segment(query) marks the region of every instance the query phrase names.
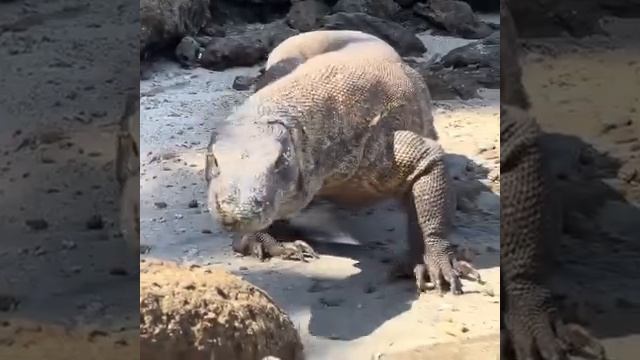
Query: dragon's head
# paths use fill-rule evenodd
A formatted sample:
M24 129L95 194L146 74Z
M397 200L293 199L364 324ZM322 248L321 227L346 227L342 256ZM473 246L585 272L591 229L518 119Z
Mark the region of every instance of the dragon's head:
M219 134L213 136L208 149L206 168L206 176L208 184L208 204L212 213L217 213L218 220L225 229L242 233L255 232L266 228L293 205L303 201L303 186L298 156L293 145L292 134L283 122L273 121L247 124L234 118L229 125Z

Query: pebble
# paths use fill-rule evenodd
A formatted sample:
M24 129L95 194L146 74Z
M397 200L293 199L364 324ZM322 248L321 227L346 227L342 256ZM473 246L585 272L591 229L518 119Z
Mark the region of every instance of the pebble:
M364 292L368 294L373 293L378 290L377 289L374 284L367 284L364 289Z
M159 201L161 202L156 202L155 201L154 206L159 209L163 209L167 207L167 203L165 202Z
M319 299L319 302L323 305L327 307L337 307L343 304L344 303L344 299L340 298L325 298L323 297Z
M188 207L191 208L197 208L199 204L198 205L198 201L194 199L195 200L192 200L188 203Z
M255 79L253 77L245 76L236 76L232 85L232 88L239 91L245 91L250 89Z
M141 244L140 247L140 254L148 254L150 252L151 248L151 246L143 244Z
M121 267L115 267L111 269L110 268L109 274L115 276L124 276L128 275L128 271L125 269Z
M35 249L34 254L36 256L41 256L46 254L47 253L46 249L43 248L39 246L38 245Z
M93 215L86 223L86 228L90 230L96 230L103 229L104 227L104 223L103 219L101 215Z
M15 310L18 306L20 302L16 297L9 295L0 294L0 312L9 312Z
M33 230L39 231L40 230L44 230L48 228L48 222L45 220L40 218L38 219L30 219L25 221L26 226Z
M62 243L62 248L66 250L71 250L76 248L77 246L78 245L74 242L69 240L63 240Z

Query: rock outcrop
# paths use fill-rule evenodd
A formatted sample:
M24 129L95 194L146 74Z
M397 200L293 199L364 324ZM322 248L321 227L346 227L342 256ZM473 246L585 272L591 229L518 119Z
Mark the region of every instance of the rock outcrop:
M274 356L282 360L303 360L301 339L290 319L264 291L223 270L181 266L169 262L143 261L141 265L140 286L140 360L172 360L177 359L196 360L222 359L253 360Z

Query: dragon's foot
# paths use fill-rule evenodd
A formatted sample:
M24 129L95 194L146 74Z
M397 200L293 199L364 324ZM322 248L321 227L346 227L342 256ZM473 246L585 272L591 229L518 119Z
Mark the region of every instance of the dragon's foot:
M507 328L506 341L506 349L515 352L515 360L524 360L540 358L546 360L555 360L568 359L568 355L577 356L584 359L606 360L605 348L581 326L576 324L566 323L559 319L555 312L542 305L535 305L527 295L526 299L512 298L508 303L510 308L505 315L505 324Z
M457 295L462 294L461 285L459 278L464 278L476 281L482 284L483 282L479 273L469 262L462 260L457 260L456 256L451 256L449 261L445 255L438 258L431 259L427 257L424 263L420 263L416 264L408 260L395 261L389 271L388 275L390 279L405 278L414 278L416 283L417 292L423 292L437 288L446 291L447 286L451 288L452 293ZM442 266L438 265L441 263L445 264Z
M426 255L424 257L424 267L416 267L416 277L419 270L424 273L425 267L429 277L430 281L434 284L436 289L438 289L443 293L449 290L455 295L460 295L463 293L460 278L462 268L459 261L452 255L451 255L446 251L435 251L432 249L427 251ZM416 281L420 281L417 277Z
M427 286L429 281L425 264L415 264L415 261L413 262L406 260L396 260L388 271L388 278L392 281L396 279L407 279L414 278L415 280L418 293L424 292L428 290Z
M317 259L319 257L312 247L307 243L301 240L297 240L292 243L280 243L281 248L279 257L283 259L290 260L296 260L306 262L308 258Z
M232 245L234 252L242 256L250 255L264 261L269 258L276 257L288 260L294 260L306 262L308 258L320 258L311 246L302 240L296 240L292 242L280 242L267 232L255 232L257 233L246 234L235 240Z
M453 264L455 271L458 272L459 276L468 280L473 280L481 284L485 284L481 277L480 273L469 262L462 260L454 260Z

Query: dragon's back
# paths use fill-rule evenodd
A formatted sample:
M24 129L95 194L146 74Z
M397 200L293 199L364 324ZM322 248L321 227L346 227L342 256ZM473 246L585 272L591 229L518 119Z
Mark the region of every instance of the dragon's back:
M375 43L361 43L341 50L320 55L308 60L289 74L253 95L260 104L268 104L274 108L285 107L289 112L296 114L296 120L317 136L340 138L352 136L361 137L374 132L379 128L390 130L410 130L431 137L436 136L432 126L429 92L419 74L402 62L387 58L385 47Z
M386 57L385 50L375 43L363 43L311 58L290 73L253 94L249 100L253 108L263 109L259 116L267 121L285 121L295 132L294 141L307 177L317 180L313 187L316 191L329 184L341 184L362 173L386 172L392 166L394 133L403 129L433 139L437 139L431 112L429 92L420 75L403 62Z

